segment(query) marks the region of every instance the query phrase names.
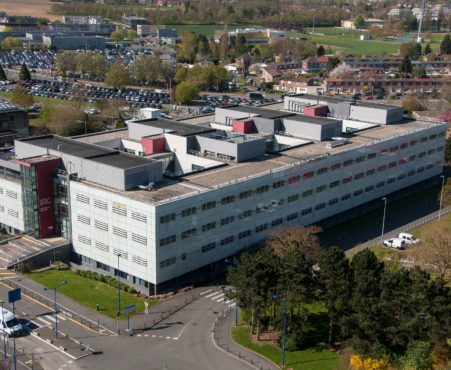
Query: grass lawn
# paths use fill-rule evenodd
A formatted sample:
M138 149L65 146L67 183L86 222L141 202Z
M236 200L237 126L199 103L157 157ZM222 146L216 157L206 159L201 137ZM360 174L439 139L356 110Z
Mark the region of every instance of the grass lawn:
M417 238L421 239L421 235L424 228L427 227L427 224L411 231L412 235L413 235ZM451 214L446 214L448 215L442 216L442 220L451 225ZM434 222L436 222L435 220Z
M285 360L286 368L291 368L295 370L333 370L338 363L338 355L324 348L319 347L317 348L311 348L300 351L288 352L287 350ZM266 357L280 366L282 351L280 347L268 344L256 344L251 341L250 332L250 327L232 327L232 337L237 343L254 351Z
M67 280L68 284L58 288L58 293L63 294L72 299L92 309L96 310L96 304L100 304L100 312L112 318L116 318L117 304L117 289L101 282L79 276L68 270L61 271L57 270L50 270L44 272L27 274L27 277L47 287L51 288L59 284L64 280ZM121 291L121 304L122 308L130 304L136 304L136 311L139 313L144 311L144 299L140 298L128 293ZM150 305L156 303L156 300L147 300Z

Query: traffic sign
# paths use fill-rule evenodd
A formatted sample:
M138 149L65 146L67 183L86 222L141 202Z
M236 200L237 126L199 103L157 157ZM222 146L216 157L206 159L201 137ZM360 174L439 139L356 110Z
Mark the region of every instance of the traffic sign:
M131 304L127 306L123 309L123 314L126 315L127 315L136 311L136 306L135 304Z
M12 303L20 300L21 298L21 289L19 288L16 289L8 291L8 299L9 303Z

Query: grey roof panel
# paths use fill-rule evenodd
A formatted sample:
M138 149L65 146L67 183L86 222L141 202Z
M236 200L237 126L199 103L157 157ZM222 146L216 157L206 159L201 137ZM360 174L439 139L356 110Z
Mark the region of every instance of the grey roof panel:
M295 113L275 110L255 107L243 106L238 105L234 106L223 107L220 109L225 109L246 113L255 114L265 118L272 119L280 118L290 116L294 114Z
M146 125L159 128L166 130L173 131L174 134L181 136L190 136L215 131L215 129L185 123L177 121L173 121L164 119L144 119L140 120L133 120L134 123Z

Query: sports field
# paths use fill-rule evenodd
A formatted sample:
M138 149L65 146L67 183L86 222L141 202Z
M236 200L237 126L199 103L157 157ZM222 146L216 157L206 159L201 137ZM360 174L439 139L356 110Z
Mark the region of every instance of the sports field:
M49 14L51 6L56 3L49 0L0 0L0 11L6 12L9 15L32 16L54 20L60 19L60 16Z

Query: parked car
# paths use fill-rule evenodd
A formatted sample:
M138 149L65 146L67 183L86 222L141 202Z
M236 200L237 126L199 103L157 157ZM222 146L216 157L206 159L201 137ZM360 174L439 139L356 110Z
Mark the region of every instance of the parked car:
M411 234L407 233L399 233L398 238L404 241L405 241L406 244L416 244L420 242L420 240L416 238L416 237Z
M21 333L23 329L22 325L19 322L13 313L5 309L1 309L0 312L0 330L4 332L6 335L11 336L17 335Z
M405 248L405 241L401 239L397 238L392 238L383 241L383 245L388 247L396 249L401 250Z

